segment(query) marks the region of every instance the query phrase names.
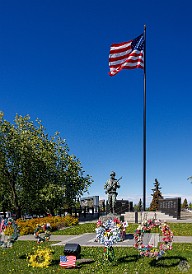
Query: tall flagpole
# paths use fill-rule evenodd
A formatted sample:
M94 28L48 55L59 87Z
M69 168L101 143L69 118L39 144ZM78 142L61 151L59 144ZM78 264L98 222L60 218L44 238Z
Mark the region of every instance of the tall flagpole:
M147 210L146 209L146 25L144 25L144 87L143 108L143 211Z

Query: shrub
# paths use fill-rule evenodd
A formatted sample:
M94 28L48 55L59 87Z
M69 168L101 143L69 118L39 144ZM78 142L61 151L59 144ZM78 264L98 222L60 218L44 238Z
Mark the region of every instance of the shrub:
M51 227L52 232L53 231L78 224L78 218L73 217L70 215L68 215L64 217L57 216L40 218L36 218L28 220L19 219L18 218L16 222L19 228L20 233L21 237L22 235L33 234L35 229L37 226L38 225L42 226L45 224L49 223Z

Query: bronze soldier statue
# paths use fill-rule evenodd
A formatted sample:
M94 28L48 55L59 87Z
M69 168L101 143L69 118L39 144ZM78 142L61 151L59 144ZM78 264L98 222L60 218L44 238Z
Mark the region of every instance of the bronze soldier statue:
M108 202L109 208L111 213L115 213L115 208L116 198L118 194L116 190L118 189L116 188L120 188L119 182L122 178L122 177L117 180L116 177L115 179L116 174L113 170L110 175L110 179L108 179L104 186L104 189L106 189L105 193L108 194Z

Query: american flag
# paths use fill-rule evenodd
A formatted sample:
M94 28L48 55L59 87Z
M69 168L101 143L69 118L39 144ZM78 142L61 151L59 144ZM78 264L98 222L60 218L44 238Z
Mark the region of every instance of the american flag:
M63 267L68 268L75 267L76 260L76 256L72 255L68 256L60 256L60 261L59 265Z
M112 44L110 48L109 60L109 64L110 70L109 75L112 76L116 75L117 73L123 69L125 69L144 68L144 34L141 34L141 35L134 39L127 42L125 42L117 44Z

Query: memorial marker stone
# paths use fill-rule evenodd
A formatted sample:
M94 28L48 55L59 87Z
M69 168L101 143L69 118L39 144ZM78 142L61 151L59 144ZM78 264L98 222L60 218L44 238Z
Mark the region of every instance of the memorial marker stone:
M181 198L179 197L175 198L173 198L159 199L159 210L164 213L172 216L175 218L180 219L181 213Z

